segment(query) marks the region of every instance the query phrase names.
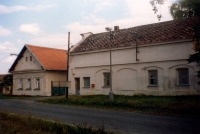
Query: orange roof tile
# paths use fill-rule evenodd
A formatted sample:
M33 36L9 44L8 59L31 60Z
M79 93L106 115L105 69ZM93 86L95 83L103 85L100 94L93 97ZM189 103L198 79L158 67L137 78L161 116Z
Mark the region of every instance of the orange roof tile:
M36 46L31 45L27 44L25 46L27 47L30 52L31 50L31 52L35 57L36 58L37 58L40 63L41 63L45 70L67 70L67 50L66 50L51 48Z

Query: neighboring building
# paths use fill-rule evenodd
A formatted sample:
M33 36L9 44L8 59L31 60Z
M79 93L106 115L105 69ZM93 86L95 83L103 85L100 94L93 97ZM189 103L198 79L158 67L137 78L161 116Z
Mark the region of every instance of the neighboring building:
M126 29L120 29L116 25L114 29L115 34L114 39L109 39L111 33L105 32L96 34L86 33L87 38L82 33L83 38L81 42L73 48L70 54L70 75L71 87L69 91L72 94L90 95L99 94L108 95L110 90L110 44L112 47L111 51L112 59L112 87L114 94L127 95L141 94L152 95L200 95L200 85L196 82L200 81L196 76L197 72L200 68L195 65L197 64L188 64L187 60L190 54L194 53L194 50L192 50L193 44L194 27L197 22L193 19L185 19L183 20L177 20L139 26Z
M3 81L5 76L9 74L0 74L0 94L12 94L12 86L5 87L3 84Z
M13 74L13 94L16 95L32 95L51 96L52 94L52 81L66 81L67 59L67 50L65 50L50 48L35 46L26 44L22 49L18 56L11 67L9 71Z

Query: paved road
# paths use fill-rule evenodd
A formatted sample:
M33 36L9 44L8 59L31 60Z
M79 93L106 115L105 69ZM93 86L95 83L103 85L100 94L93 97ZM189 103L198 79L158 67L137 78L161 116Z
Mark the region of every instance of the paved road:
M107 130L111 130L117 133L122 134L120 133L131 134L137 133L146 134L200 134L200 119L179 118L171 117L159 116L140 114L129 112L120 112L114 111L100 110L88 108L75 107L43 104L35 102L31 100L6 100L0 99L0 110L5 110L13 113L26 114L30 113L36 117L40 117L51 120L57 120L69 124L73 124L86 123L93 126L100 126L104 121L104 125Z

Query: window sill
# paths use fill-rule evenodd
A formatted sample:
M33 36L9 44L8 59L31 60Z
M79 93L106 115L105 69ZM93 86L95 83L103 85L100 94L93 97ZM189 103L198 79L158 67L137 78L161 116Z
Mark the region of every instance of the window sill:
M149 85L146 87L158 87L158 85Z
M102 88L110 88L110 86L102 86Z
M90 86L85 86L82 88L90 88Z
M178 86L191 86L188 84L177 84L179 85L175 85Z
M24 89L27 90L31 90L31 88L26 88L28 89Z
M18 88L20 89L16 89L19 90L23 90L23 88Z
M39 88L35 88L34 90L41 90Z

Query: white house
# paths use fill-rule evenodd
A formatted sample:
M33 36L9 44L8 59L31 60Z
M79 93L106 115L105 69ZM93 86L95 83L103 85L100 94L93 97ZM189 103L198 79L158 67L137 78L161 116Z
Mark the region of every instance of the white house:
M70 54L70 67L69 80L71 81L70 94L90 95L99 94L109 95L110 85L112 84L112 90L114 94L127 95L143 94L150 95L200 95L200 85L196 82L200 81L196 76L199 69L195 64L188 64L187 60L190 54L195 53L192 49L193 45L194 26L197 22L193 19L185 19L183 20L178 20L152 24L139 26L125 29L119 29L118 25L114 29L114 39L110 39L110 32L106 32L95 34L90 33L82 34L83 38L81 42L76 46L73 49ZM110 58L111 58L112 82L110 80ZM110 55L110 46L111 48L111 56Z
M10 69L9 72L13 74L13 94L16 95L34 95L49 96L53 95L53 92L57 92L58 89L52 89L52 82L55 81L66 81L61 84L64 84L63 87L66 87L67 57L67 50L56 49L30 45L26 44L22 49ZM64 94L65 89L62 89L62 93L59 94Z

